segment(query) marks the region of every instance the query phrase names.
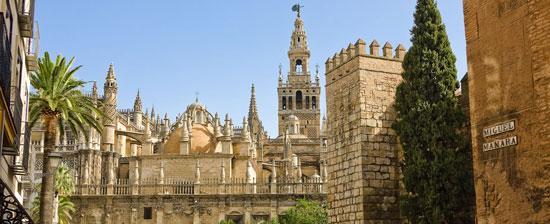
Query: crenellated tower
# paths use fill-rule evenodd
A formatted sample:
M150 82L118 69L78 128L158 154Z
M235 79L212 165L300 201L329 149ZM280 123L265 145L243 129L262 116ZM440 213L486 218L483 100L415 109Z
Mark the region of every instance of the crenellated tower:
M103 119L104 129L102 135L102 144L101 149L104 151L114 151L115 136L116 124L116 116L117 96L118 88L114 70L113 64L110 64L106 79L104 85L104 90L103 111L106 117L107 118Z
M319 104L320 92L320 85L318 77L313 82L309 68L310 52L308 46L307 36L304 27L304 23L299 12L294 22L294 29L291 36L290 47L288 53L289 63L290 67L286 81L283 80L281 66L279 67L278 96L279 100L278 115L278 119L279 136L285 135L286 127L286 121L290 115L295 115L300 121L299 134L312 138L318 138L320 135L320 108Z
M388 41L383 47L381 56L378 41L372 41L367 55L367 43L360 38L355 44L349 44L347 48L340 51L326 61L326 87L327 117L326 122L323 126L327 141L321 143L327 145L327 152L322 156L328 163L322 163L323 178L328 178L327 186L328 190L329 218L332 223L401 223L399 207L400 186L400 158L399 147L396 133L391 127L396 118L394 107L396 89L401 81L402 64L406 51L402 44L395 49L395 56L392 46ZM349 192L360 192L351 201L349 197Z

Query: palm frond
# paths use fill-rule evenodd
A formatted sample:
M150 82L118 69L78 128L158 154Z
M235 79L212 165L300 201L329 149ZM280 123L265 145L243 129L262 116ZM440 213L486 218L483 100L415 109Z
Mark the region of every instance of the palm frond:
M30 106L29 119L31 127L42 120L43 116L55 114L60 121L58 128L62 135L65 131L65 126L76 134L81 133L88 133L87 128L92 128L100 132L102 131L101 125L96 118L104 118L104 114L98 109L98 103L83 94L80 90L87 82L75 78L74 75L82 66L77 66L73 68L74 58L68 60L58 54L54 62L47 51L43 57L38 60L39 69L31 75L30 81L36 92L30 94L29 101ZM84 134L87 141L88 136Z

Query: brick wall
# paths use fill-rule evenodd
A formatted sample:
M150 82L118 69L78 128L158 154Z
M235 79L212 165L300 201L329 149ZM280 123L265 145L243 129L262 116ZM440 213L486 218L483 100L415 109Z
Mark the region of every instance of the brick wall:
M476 214L478 223L550 223L550 137L550 68L550 0L464 0L464 9L467 45L469 99L476 196ZM483 134L483 130L500 124L504 122L514 122L515 129L489 136ZM499 140L513 137L517 138L517 144L484 151L483 146Z

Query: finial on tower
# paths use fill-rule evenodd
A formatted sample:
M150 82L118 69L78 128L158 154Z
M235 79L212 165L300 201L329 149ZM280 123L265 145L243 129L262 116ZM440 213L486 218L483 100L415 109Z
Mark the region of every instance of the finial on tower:
M113 63L110 63L107 76L106 79L109 80L109 79L116 80L114 72L114 67Z
M299 4L296 4L292 6L292 11L297 12L297 17L300 17L301 13L301 8L302 8L304 7Z
M316 64L315 66L316 70L316 74L315 79L317 84L319 84L320 80L319 71L319 64Z
M282 71L282 64L279 64L278 69L278 76L279 82L282 82L283 78Z

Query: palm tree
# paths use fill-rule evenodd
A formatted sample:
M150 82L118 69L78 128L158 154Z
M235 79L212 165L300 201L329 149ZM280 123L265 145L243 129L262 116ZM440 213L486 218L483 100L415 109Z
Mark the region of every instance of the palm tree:
M72 218L72 214L76 211L75 206L70 199L70 195L74 190L74 181L72 177L71 171L68 167L64 165L60 165L56 170L55 181L55 190L58 197L58 201L57 208L59 224L68 224ZM41 219L40 218L40 203L41 205L40 195L34 199L32 203L31 214L34 221L38 223ZM39 184L35 189L40 189L41 185Z
M73 179L73 175L70 169L66 166L67 165L61 164L56 171L55 180L55 186L56 192L60 195L70 195L74 192L75 188L74 180Z
M67 126L76 134L82 133L88 139L86 128L91 127L101 132L101 127L100 122L96 119L96 115L102 115L92 100L84 95L79 89L87 83L77 79L73 76L81 66L72 68L74 57L67 61L63 56L57 56L56 60L52 61L47 51L42 58L38 59L38 71L32 74L30 80L31 84L36 91L30 94L29 102L30 106L29 117L31 127L40 122L44 124L45 128L45 134L43 164L43 173L48 174L53 174L48 157L54 150L58 128L61 134ZM54 201L53 189L54 185L52 175L44 175L42 181L40 211L40 218L42 222L48 224L52 222L51 218L53 215L53 199Z

